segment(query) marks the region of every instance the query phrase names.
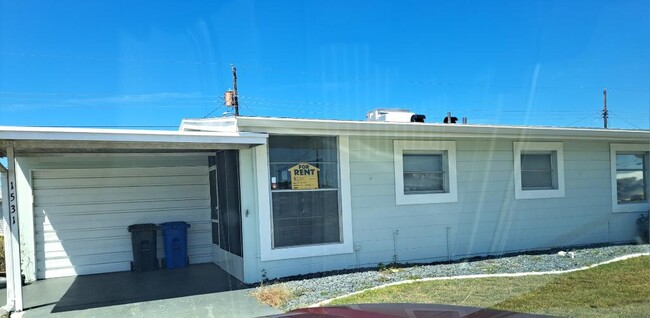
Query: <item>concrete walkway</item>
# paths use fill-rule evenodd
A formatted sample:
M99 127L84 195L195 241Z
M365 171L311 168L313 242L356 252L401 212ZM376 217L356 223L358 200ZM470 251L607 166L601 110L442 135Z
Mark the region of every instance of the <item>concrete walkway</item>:
M259 303L251 296L243 284L213 264L201 264L182 269L164 270L142 273L124 272L60 278L37 281L23 287L26 311L22 313L16 313L11 317L41 317L45 316L60 317L235 317L254 317L280 313L280 311ZM6 291L3 287L0 291L0 300L6 299Z
M111 318L116 317L154 317L158 318L165 317L256 317L281 313L279 310L261 304L248 295L248 290L236 290L238 291L220 292L211 294L190 296L171 299L158 300L102 307L71 311L52 313L55 304L30 309L22 313L14 313L11 317L24 317L28 318L43 317L64 317L68 318L83 317Z

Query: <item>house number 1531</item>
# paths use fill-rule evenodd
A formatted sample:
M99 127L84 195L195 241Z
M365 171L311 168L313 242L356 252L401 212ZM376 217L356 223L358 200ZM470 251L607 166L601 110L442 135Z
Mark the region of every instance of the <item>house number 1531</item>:
M10 191L10 195L9 193L10 198L9 203L10 203L9 207L12 225L16 223L15 215L16 209L16 196L14 184L13 182L10 182L10 187L9 185Z

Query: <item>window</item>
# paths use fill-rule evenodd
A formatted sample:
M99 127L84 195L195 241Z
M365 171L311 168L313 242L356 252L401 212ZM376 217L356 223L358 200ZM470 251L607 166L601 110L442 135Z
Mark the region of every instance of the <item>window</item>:
M614 212L637 212L649 209L648 198L648 185L647 181L648 173L648 151L650 146L646 145L618 144L612 144L610 147L611 151L612 189L612 199Z
M616 170L617 192L617 202L620 204L640 202L646 201L646 186L644 177L646 173L645 154L641 153L620 153L616 155Z
M521 168L522 190L529 190L552 189L557 189L557 171L555 167L558 164L556 159L557 155L555 151L546 153L528 152L522 152L521 157Z
M565 197L564 184L563 157L563 144L559 142L533 142L529 143L515 142L514 147L515 199L528 199Z
M335 137L291 136L271 136L269 140L269 165L271 181L272 203L272 247L277 248L334 243L341 243L341 233L339 199L338 156L337 141Z
M394 141L394 156L396 187L396 204L400 205L407 204L418 204L452 202L457 202L456 183L455 142L443 141Z
M438 193L445 192L445 170L443 166L443 154L409 154L405 153L403 156L403 164L404 194L409 195L427 193Z

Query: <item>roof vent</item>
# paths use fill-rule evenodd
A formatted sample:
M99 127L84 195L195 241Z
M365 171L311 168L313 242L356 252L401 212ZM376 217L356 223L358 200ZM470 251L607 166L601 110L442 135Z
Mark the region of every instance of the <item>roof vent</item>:
M426 116L422 114L415 114L411 116L411 122L424 123L425 121Z
M450 123L453 124L457 123L458 119L457 117L453 117L451 116L451 112L448 112L446 117L443 119L443 123L450 124Z
M407 109L375 109L366 113L366 120L369 121L392 122L404 122L406 123L414 121L411 119L415 116L423 116L422 119L424 119L424 115L417 115Z

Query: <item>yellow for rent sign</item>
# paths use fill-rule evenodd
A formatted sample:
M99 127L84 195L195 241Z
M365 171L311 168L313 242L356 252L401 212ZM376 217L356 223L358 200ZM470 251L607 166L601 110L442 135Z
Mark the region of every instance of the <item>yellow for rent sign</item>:
M300 163L288 169L289 170L291 181L292 189L294 190L319 189L318 180L318 174L320 169L314 166L307 163Z

